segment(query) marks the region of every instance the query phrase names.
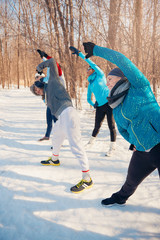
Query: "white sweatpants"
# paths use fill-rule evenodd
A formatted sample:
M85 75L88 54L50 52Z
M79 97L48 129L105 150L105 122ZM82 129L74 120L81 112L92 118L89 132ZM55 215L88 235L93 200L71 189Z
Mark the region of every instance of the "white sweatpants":
M58 157L60 150L62 144L65 138L67 138L69 142L72 153L76 156L77 160L78 159L82 169L82 171L88 171L89 169L89 165L87 156L82 142L80 128L80 122L78 114L75 108L71 107L68 107L62 112L58 118L58 119L54 125L52 135L53 135L52 140L53 148L53 152L52 150L53 155L52 159L54 160Z

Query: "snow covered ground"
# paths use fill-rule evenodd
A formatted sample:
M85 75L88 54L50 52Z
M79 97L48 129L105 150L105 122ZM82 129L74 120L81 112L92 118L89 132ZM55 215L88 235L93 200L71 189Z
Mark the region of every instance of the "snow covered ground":
M153 172L139 187L133 196L130 198L125 206L102 207L100 203L102 199L108 197L114 192L118 190L124 182L131 153L128 149L129 145L118 133L117 140L117 149L113 156L108 158L104 156L109 146L109 132L105 121L94 145L87 152L89 160L91 174L94 184L92 188L80 194L74 194L70 192L70 187L77 183L81 178L81 173L79 164L71 152L66 139L60 153L61 165L57 167L49 166L41 166L40 161L48 158L51 154L51 140L44 142L38 142L37 140L44 136L46 126L45 121L45 114L46 108L40 97L36 97L27 89L1 90L0 91L0 240L119 240L117 239L128 240L134 239L143 240L153 240L160 239L160 184L157 171ZM82 103L83 109L78 111L81 119L81 127L84 144L89 140L94 124L94 110L90 108L86 101L86 94L84 94Z

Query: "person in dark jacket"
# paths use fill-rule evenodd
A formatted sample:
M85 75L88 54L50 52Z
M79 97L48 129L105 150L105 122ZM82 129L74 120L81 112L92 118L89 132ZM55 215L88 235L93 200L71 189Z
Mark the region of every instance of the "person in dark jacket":
M49 107L47 107L46 112L46 118L47 126L45 136L39 139L39 141L49 140L50 139L50 135L52 130L52 115ZM35 75L35 80L38 81L43 79L43 82L48 83L49 77L49 67L47 70L47 75L45 76L43 72L41 75L37 73ZM57 61L56 63L58 70L58 74L60 78L62 84L66 87L65 79L62 71L60 66ZM42 51L39 49L37 49L37 51L42 59L44 61L45 61L51 58L46 52ZM45 103L45 100L42 96L42 98Z
M113 109L113 115L120 133L131 145L133 153L129 166L126 180L121 189L109 198L102 200L102 205L119 204L125 204L128 199L135 191L141 182L157 168L160 177L160 108L153 93L149 82L140 70L124 55L116 51L95 45L94 43L89 42L87 43L83 43L86 54L87 52L86 58L91 57L92 55L101 57L115 64L118 68L113 69L108 75L107 80L107 85L110 90L110 93L108 99L109 104Z
M50 75L49 79L48 84L42 83L35 81L34 86L34 90L37 95L44 95L48 106L50 108L52 116L55 120L55 123L53 129L53 133L52 144L53 146L52 157L45 161L40 162L44 165L52 165L56 166L60 165L59 156L60 149L64 139L67 137L69 142L72 153L76 156L80 163L82 171L82 180L77 184L71 188L71 192L77 193L81 192L86 189L91 187L93 184L89 171L89 164L87 156L83 146L81 137L80 128L79 118L75 108L73 108L72 102L70 97L64 86L60 81L56 64L56 62L52 57L50 59L42 63L37 66L37 70L40 74L46 67L50 69Z

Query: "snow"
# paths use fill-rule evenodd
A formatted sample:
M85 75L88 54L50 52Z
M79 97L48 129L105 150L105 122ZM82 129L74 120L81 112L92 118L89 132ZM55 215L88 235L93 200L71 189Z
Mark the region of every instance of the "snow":
M33 95L28 88L24 89L0 90L0 183L0 240L113 240L129 240L133 239L144 240L153 240L160 239L160 232L159 228L160 220L160 189L158 171L153 172L149 177L144 180L135 193L127 202L125 206L102 207L101 200L110 196L114 192L119 190L125 180L129 161L132 153L128 150L129 144L117 133L117 147L113 156L109 157L105 157L105 153L109 146L109 131L105 120L96 141L92 147L86 151L89 159L91 175L94 183L93 187L79 194L70 193L70 187L81 181L81 172L79 164L77 160L70 150L67 139L65 141L60 154L61 165L56 167L50 166L42 166L39 161L47 159L51 156L51 140L44 142L36 141L40 138L44 136L46 126L45 117L46 107L41 99ZM80 116L82 137L85 145L89 139L94 126L94 109L90 108L86 101L86 94L84 92L82 102L82 110L77 110Z

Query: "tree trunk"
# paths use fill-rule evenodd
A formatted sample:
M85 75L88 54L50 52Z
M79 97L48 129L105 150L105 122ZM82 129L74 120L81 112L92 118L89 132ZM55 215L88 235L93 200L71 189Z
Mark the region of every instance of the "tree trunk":
M119 19L120 11L121 0L110 0L110 10L109 15L108 32L108 47L112 49L116 48L115 47L116 38L117 32L118 23ZM113 66L113 64L109 62L108 63L107 69L106 71L108 75L108 73L111 69Z
M142 0L135 0L135 28L136 26L135 32L136 30L135 35L136 36L135 43L135 51L136 55L135 56L135 61L137 62L135 62L138 68L142 69Z
M0 38L0 83L2 86L3 89L5 86L5 80L4 75L5 77L4 70L4 61L3 63L4 59L3 61L2 48L2 41Z
M152 39L153 45L153 59L152 66L153 82L153 91L156 98L157 100L157 83L156 68L156 45L157 47L156 40L156 33L157 17L157 8L158 0L154 0L154 10L153 25L153 35L152 37L153 41Z

